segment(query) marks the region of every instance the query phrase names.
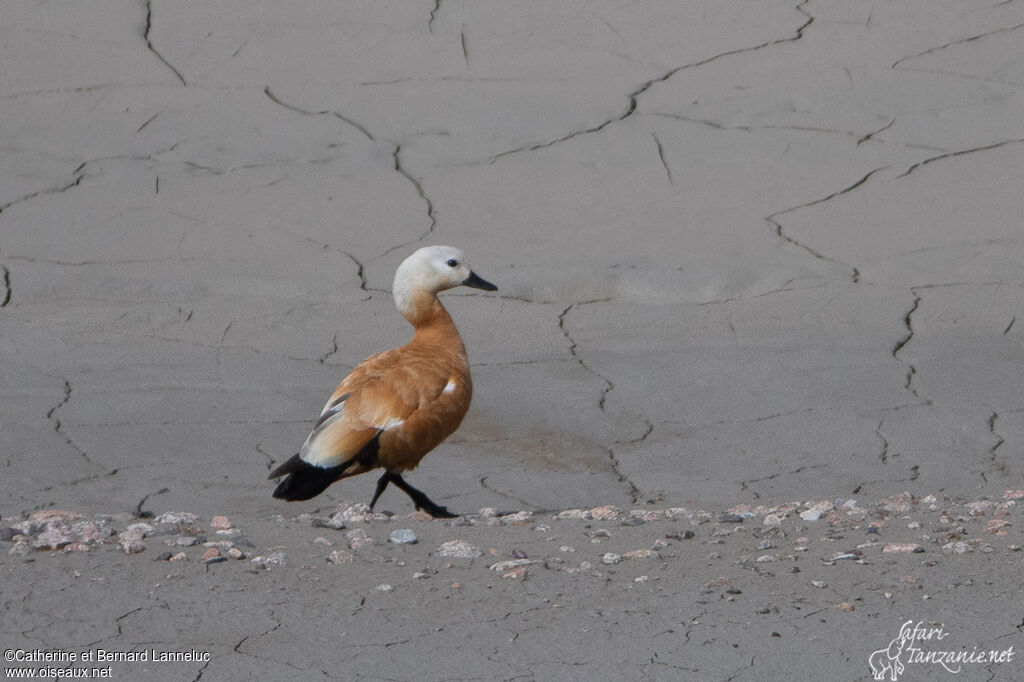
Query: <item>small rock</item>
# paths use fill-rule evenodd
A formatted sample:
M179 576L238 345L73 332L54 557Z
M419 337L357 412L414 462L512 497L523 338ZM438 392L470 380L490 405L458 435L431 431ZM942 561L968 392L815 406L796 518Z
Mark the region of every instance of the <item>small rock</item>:
M168 561L187 561L188 557L187 553L182 551L175 554L169 557Z
M154 519L154 523L161 524L178 524L183 523L190 524L194 524L199 518L197 514L185 512L165 512Z
M811 580L811 585L816 588L823 589L827 587L827 583L823 581L819 580L813 580L812 582Z
M621 558L624 560L629 560L646 559L657 558L659 555L655 551L648 549L636 549L624 553Z
M992 519L987 522L985 530L986 532L999 535L1005 535L1007 531L1002 530L1004 527L1012 525L1011 522L1004 519Z
M15 536L22 535L24 534L21 531L12 527L4 527L0 529L0 541L8 542L13 540Z
M425 579L430 577L431 573L427 571L417 571L412 574L413 579Z
M916 543L889 543L884 546L881 552L885 554L900 553L921 553L925 551L923 547Z
M388 593L393 591L394 587L390 584L382 583L383 584L378 584L375 588L376 591L384 593Z
M32 550L28 544L24 542L16 542L9 550L9 555L14 556L26 556L31 553Z
M353 563L354 557L352 552L347 550L335 550L330 553L327 560L334 564L349 564Z
M848 612L851 612L855 610L854 606L848 602L842 602L836 605L835 608L841 610Z
M72 542L62 548L65 553L80 552L87 552L91 549L90 545L85 543L79 542Z
M389 542L396 544L414 544L418 543L418 539L412 530L408 529L398 529L391 532L389 536Z
M524 566L521 566L502 574L501 578L506 579L521 580L525 578L527 574L527 568Z
M279 552L264 556L257 556L250 560L251 563L256 564L258 568L265 569L273 565L283 565L285 562L286 554L283 552Z
M218 516L220 515L212 517L210 525L211 527L217 530L228 530L233 529L233 526L226 516Z
M966 503L964 505L969 511L969 516L984 516L987 510L993 506L992 502L985 500Z
M910 492L904 491L903 493L885 498L879 502L885 511L896 514L900 514L908 512L912 507L914 499Z
M199 537L190 535L183 535L174 539L173 544L180 546L194 546L201 543L202 541Z
M46 550L59 549L71 543L73 539L55 525L48 525L42 533L33 538L32 544L35 549Z
M563 545L559 547L559 551L565 553L569 553L577 551L572 546L568 545L567 545Z
M613 519L618 517L621 513L621 509L613 505L603 505L605 506L596 507L590 510L589 511L590 517L596 520Z
M974 548L966 542L963 541L949 542L941 547L944 552L949 552L955 554L962 554L972 552Z
M532 511L524 510L518 512L500 517L504 524L513 525L527 525L532 522L533 516L534 515Z
M690 539L696 536L693 530L685 529L687 530L666 533L665 537L671 539L679 540Z
M609 565L613 565L618 563L623 559L620 555L615 553L607 552L602 557L602 563Z
M504 561L500 561L497 563L490 564L487 568L491 570L508 570L532 563L539 563L533 559L507 559Z
M137 522L128 525L125 532L133 532L138 533L138 539L142 539L153 533L156 529L151 524L143 522ZM91 522L83 526L82 530L83 540L87 531L92 534L98 534L102 531Z
M722 523L743 523L744 517L738 514L730 514L721 514L718 520Z
M1004 500L1020 500L1024 499L1024 490L1016 489L1018 490L1008 490L1004 492L1002 496Z
M782 519L776 514L767 514L763 520L763 525L770 527L777 527L782 525Z
M205 561L221 557L222 556L220 550L212 546L203 553L202 558Z
M467 542L459 540L443 542L434 553L439 557L452 558L472 559L482 556L482 552L479 549Z
M172 557L172 552L166 551L154 558L154 561L169 561Z
M313 541L313 544L328 546L333 546L333 542L321 536L316 536Z
M121 551L128 555L137 554L143 552L146 548L145 544L141 539L137 540L132 540L122 539L119 543Z
M763 539L758 545L757 550L762 551L776 548L777 544L773 540L769 539Z
M575 520L591 518L589 512L579 509L570 509L568 510L560 511L553 517L557 520L575 519Z
M421 510L417 510L405 516L407 520L422 522L427 522L432 521L434 517L433 517L428 513Z
M239 560L244 559L246 556L243 551L236 547L232 547L227 550L227 556L232 559Z
M760 555L755 560L756 563L761 563L774 562L776 558L772 555Z
M513 559L525 559L529 557L526 552L519 549L512 549L511 555Z
M634 578L634 582L637 583L643 583L648 581L649 577L646 575L641 575Z

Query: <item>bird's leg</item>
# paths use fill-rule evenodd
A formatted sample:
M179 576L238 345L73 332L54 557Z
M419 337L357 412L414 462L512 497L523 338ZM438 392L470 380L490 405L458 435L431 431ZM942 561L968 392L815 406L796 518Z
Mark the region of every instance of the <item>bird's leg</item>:
M436 518L454 518L459 515L450 512L444 507L438 505L433 502L421 491L408 484L399 474L393 473L388 473L388 480L393 483L407 494L414 503L415 507L424 511Z
M378 479L375 492L369 505L370 511L372 511L379 497L383 493L391 479L392 473L385 471L385 473Z

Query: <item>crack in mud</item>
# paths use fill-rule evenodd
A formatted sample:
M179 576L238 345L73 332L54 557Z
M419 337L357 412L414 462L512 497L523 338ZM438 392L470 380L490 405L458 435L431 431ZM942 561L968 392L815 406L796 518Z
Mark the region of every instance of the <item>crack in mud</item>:
M153 4L154 0L146 0L146 15L143 36L149 51L154 55L166 66L172 71L183 86L187 86L188 84L180 71L169 62L155 47L150 36L153 24Z

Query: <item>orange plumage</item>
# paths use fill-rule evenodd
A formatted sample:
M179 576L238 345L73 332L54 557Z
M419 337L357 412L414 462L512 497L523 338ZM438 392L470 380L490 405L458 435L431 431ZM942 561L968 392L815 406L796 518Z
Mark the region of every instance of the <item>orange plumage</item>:
M370 508L390 482L405 491L417 506L436 516L453 516L406 482L400 474L416 467L422 458L459 427L472 399L472 385L466 351L454 323L436 294L459 284L493 291L497 287L479 278L469 268L460 250L441 246L422 248L403 262L396 273L394 291L398 309L415 328L412 340L402 347L376 354L358 364L332 394L300 451L272 472L270 478L288 474L274 492L275 497L291 500L309 499L323 491L333 481L383 467Z

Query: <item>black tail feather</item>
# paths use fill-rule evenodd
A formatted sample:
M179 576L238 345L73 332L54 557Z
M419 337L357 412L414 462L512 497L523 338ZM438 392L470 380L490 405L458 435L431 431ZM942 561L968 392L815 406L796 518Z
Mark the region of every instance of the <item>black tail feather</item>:
M378 466L379 437L383 430L379 430L356 455L333 467L323 468L312 465L302 459L298 452L272 471L267 478L271 479L286 475L288 476L278 485L273 493L273 497L290 501L308 500L324 491L331 484L343 476L353 474L345 472L356 462L366 471Z
M321 468L311 465L304 461L296 454L283 463L270 474L269 478L276 478L283 475L288 475L276 488L273 493L273 497L290 501L308 500L323 492L326 488L341 477L345 465L328 468Z

